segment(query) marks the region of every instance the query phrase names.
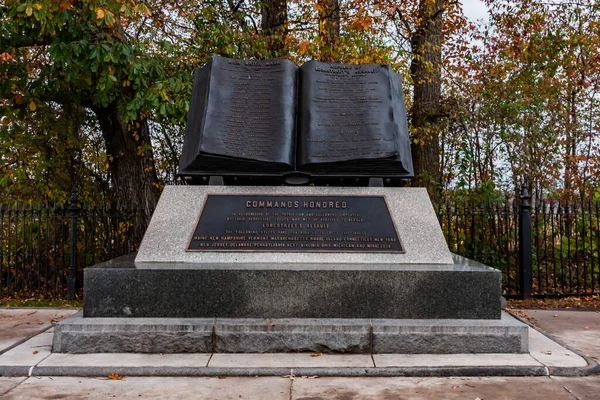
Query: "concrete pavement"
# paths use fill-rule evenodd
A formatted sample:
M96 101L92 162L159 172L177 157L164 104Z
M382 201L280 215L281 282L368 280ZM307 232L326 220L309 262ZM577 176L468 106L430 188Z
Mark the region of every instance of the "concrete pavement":
M579 354L596 362L600 361L600 311L584 311L560 309L548 310L528 310L522 311L535 326L549 336L564 344ZM582 377L552 377L553 381L562 386L576 399L600 399L600 370L594 376Z
M10 349L42 331L50 328L54 322L56 322L77 312L79 309L62 309L40 308L5 308L0 310L0 355Z
M11 349L0 355L0 370L6 373L9 366L24 377L0 377L0 397L9 399L108 398L293 399L515 399L600 399L600 376L573 377L557 376L565 371L572 375L580 371L590 371L585 360L576 353L598 360L599 313L547 310L526 312L549 334L574 347L574 352L549 339L537 330L530 329L530 353L509 355L327 355L293 354L249 355L225 354L146 355L142 354L103 354L75 355L50 353L51 329L41 333L19 345L14 344L36 331L31 327L37 324L40 331L49 326L48 319L60 318L70 314L71 310L46 310L42 313L30 314L33 310L0 310L0 333L5 332L6 342ZM473 375L473 371L484 373L525 371L529 370L533 376L512 377L508 376L400 377L367 377L364 371L387 371L389 375L446 371L455 375ZM19 312L22 317L49 317L31 321L21 335L14 332L20 325L17 321ZM173 372L180 377L134 376L155 374L161 371ZM332 376L344 371L363 376L344 377ZM253 377L252 372L270 376ZM202 376L210 370L215 376ZM86 373L97 377L80 377Z
M111 380L107 378L45 377L32 377L9 382L14 388L3 395L2 399L103 399L107 398L179 399L185 398L202 399L267 399L271 400L364 399L374 400L419 399L512 399L551 400L599 399L592 391L583 392L577 387L578 393L549 377L490 378L297 378L292 381L288 378L276 377L246 378L171 378L138 378L132 377L121 380Z
M599 377L576 378L530 377L467 377L431 378L391 378L387 377L357 378L329 377L296 377L293 381L287 377L161 377L130 377L117 380L105 378L55 377L31 377L27 378L0 378L0 389L9 388L1 397L6 400L27 399L97 399L113 398L134 399L237 399L304 400L336 399L341 400L360 399L375 400L420 399L504 399L555 400L598 399Z
M600 312L596 311L560 310L525 310L526 315L533 319L534 325L546 332L556 339L586 356L600 361Z

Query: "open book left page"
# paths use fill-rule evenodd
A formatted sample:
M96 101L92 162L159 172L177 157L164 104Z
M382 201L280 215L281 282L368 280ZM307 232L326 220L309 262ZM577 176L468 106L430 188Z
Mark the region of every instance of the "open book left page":
M215 56L204 66L195 72L194 85L179 172L187 170L220 171L233 169L250 172L283 172L293 170L295 157L295 128L297 100L297 66L289 60L239 60Z

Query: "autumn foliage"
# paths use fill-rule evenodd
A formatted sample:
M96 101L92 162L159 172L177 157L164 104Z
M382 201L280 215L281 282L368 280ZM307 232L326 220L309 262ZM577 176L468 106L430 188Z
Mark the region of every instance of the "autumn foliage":
M192 71L214 53L239 58L287 57L298 63L311 59L351 63L387 63L403 74L417 176L415 184L427 186L434 196L459 196L487 200L512 195L524 180L538 199L555 198L564 199L599 197L600 61L600 4L593 0L579 0L572 2L485 0L489 15L487 21L468 21L459 2L436 0L389 1L357 0L177 0L7 0L0 3L0 201L31 200L65 200L74 185L84 199L124 200L139 208L151 209L163 184L174 182L191 91Z

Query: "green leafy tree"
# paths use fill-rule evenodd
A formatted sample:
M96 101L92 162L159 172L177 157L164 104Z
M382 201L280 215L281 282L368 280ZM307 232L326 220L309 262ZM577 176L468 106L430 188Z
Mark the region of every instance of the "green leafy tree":
M44 112L51 114L58 110L88 110L95 116L106 154L107 178L113 199L128 203L133 207L149 211L155 206L160 189L155 167L148 121L183 120L186 114L190 67L183 64L182 40L173 43L167 23L169 12L160 1L150 4L130 0L8 1L2 3L0 25L0 77L0 97L4 117L13 120L26 119ZM18 138L26 133L27 129L16 129L18 124L4 124L8 134ZM49 135L61 135L47 123L44 127ZM163 10L153 14L151 7ZM183 29L175 34L183 36Z

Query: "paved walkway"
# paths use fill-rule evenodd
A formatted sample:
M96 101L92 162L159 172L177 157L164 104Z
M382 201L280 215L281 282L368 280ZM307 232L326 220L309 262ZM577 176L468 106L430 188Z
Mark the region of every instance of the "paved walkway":
M77 312L77 309L60 309L38 308L30 308L0 309L0 354L1 354L42 331L51 328L52 324Z
M587 356L600 361L600 312L588 311L564 310L527 310L526 315L534 319L533 321L539 328L555 337L561 342Z
M73 310L0 309L0 370L7 372L10 366L23 377L0 377L0 396L5 399L115 398L270 399L470 399L600 399L600 376L573 377L559 376L552 373L585 371L585 360L577 354L561 346L535 330L530 330L530 353L521 355L364 355L321 355L297 354L261 355L201 354L169 355L118 354L70 355L50 353L52 331L47 330L18 345L37 331L47 329L52 321L69 315ZM547 332L591 359L600 359L600 314L592 312L545 310L526 312ZM529 367L546 372L541 376L507 377L328 377L324 372L342 368L367 371L387 368L391 371L406 367L454 368L458 374L461 368L470 371L498 365L517 368ZM123 371L135 372L144 368L151 373L151 366L155 371L168 368L182 375L202 375L199 371L213 370L218 376L174 377L144 377L116 375ZM225 376L235 369L262 373L270 368L273 376L247 377ZM86 368L98 377L78 377ZM35 376L51 372L54 376Z

